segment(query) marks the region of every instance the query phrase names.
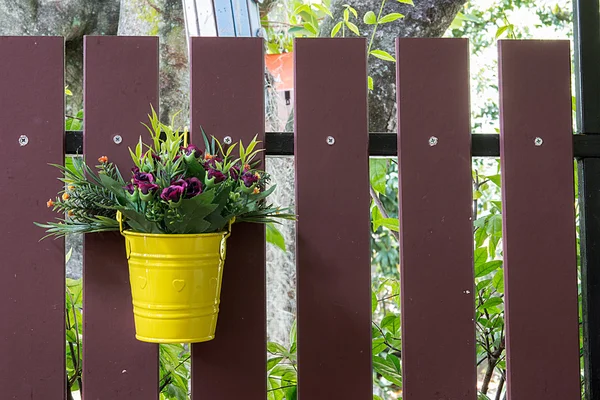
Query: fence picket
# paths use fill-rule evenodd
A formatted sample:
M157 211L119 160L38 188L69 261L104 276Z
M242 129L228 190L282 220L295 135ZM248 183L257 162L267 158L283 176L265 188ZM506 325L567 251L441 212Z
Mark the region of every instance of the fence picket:
M530 399L571 400L580 398L576 252L575 231L570 80L570 54L568 41L501 41L500 46L501 144L506 302L508 396L512 400Z
M474 307L473 240L469 102L468 41L463 39L398 39L397 44L397 80L400 215L403 400L439 399L476 399L476 387ZM444 359L452 360L451 367L439 360L442 355Z
M305 400L351 399L356 400L372 399L370 263L370 238L366 58L366 42L361 39L297 39L295 45L295 137L297 226L298 360L299 398Z
M248 400L264 400L266 396L266 354L265 233L264 226L253 224L234 224L227 246L227 257L224 268L220 308L215 339L209 342L192 344L192 397L196 400L236 400L242 397ZM203 143L201 129L222 141L229 135L234 143L241 139L246 146L256 134L259 140L264 140L264 71L263 40L256 38L206 38L194 37L191 46L191 136L197 144Z
M0 248L2 259L0 266L0 375L1 398L9 399L65 399L65 290L64 241L49 239L38 243L44 232L32 223L54 220L56 214L46 207L46 200L55 197L62 185L56 178L56 170L47 163L64 164L64 39L60 37L0 37L0 118L2 125L0 133L0 186L4 193L0 215L3 232Z
M138 400L158 399L158 345L136 341L135 336L128 268L123 238L117 233L86 235L84 245L84 327L83 394L85 399ZM157 110L158 90L158 37L85 37L84 83L85 121L84 154L89 165L95 165L99 156L106 156L120 167L122 173L126 178L132 163L127 147L134 147L141 135L147 138L148 134L141 122L146 122L151 103ZM115 142L115 135L121 135L122 141Z

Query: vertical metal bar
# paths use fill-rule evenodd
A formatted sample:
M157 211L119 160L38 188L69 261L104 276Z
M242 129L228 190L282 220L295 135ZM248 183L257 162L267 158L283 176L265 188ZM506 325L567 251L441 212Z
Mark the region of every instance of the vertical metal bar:
M220 309L215 339L209 342L192 344L192 397L196 400L236 400L242 398L249 400L264 400L266 396L266 251L264 226L255 224L234 224L227 246L227 258L224 267ZM224 137L231 136L233 143L242 140L246 146L256 134L259 140L264 141L264 69L263 40L256 38L192 38L191 57L191 127L192 139L198 144L203 143L202 130L223 142ZM231 54L236 54L236 62L231 62Z
M348 399L359 400L372 400L370 269L370 241L366 59L366 44L364 39L298 39L295 43L295 123L297 231L298 340L298 394L300 399L313 400Z
M500 41L499 48L502 189L503 203L503 243L505 274L505 299L508 397L512 400L533 399L558 400L572 400L580 398L577 280L572 145L572 130L570 80L570 50L568 41ZM548 329L541 321L552 321L552 329ZM531 309L533 299L541 305Z
M136 341L135 336L128 268L123 238L117 233L86 235L84 242L84 324L83 395L84 399L139 400L158 399L158 345ZM146 122L151 103L158 112L158 37L135 37L87 36L84 43L84 93L85 121L84 154L89 165L95 165L99 156L106 156L119 167L124 177L129 176L132 163L127 147L134 147L141 135L147 137L148 133L141 123ZM115 141L115 135L119 135L122 139Z
M64 39L60 37L0 37L0 135L0 186L3 192L0 218L2 229L0 273L0 374L1 397L5 399L65 399L65 286L64 241L49 239L39 242L45 232L32 223L54 220L57 215L46 207L46 201L61 190L58 169L50 167L47 163L64 164Z
M473 246L470 120L469 103L468 44L467 39L398 39L397 44L397 80L400 217L402 334L403 396L404 400L441 399L476 399L476 391ZM452 361L452 369L440 362L440 354Z
M585 158L578 160L578 173L580 241L582 300L582 314L584 338L584 369L586 398L590 400L600 400L600 158ZM578 132L589 134L600 134L600 67L600 6L598 1L576 0L574 4L575 61L576 94L577 104L576 116Z

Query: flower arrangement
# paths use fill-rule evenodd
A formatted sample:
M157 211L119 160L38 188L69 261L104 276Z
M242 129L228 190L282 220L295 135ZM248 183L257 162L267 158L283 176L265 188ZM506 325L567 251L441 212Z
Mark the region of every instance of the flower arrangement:
M73 233L121 231L125 241L137 338L142 341L157 343L203 342L214 338L219 308L227 239L230 234L233 221L267 223L295 217L286 210L274 207L265 201L276 187L268 187L270 176L259 168L259 141L254 138L245 148L242 142L225 146L213 137L211 141L203 134L205 149L186 143L187 131L179 132L171 126L160 123L153 109L148 128L152 141L149 146L140 139L135 149L129 149L134 165L127 180L107 156L100 157L95 171L81 159L74 158L72 167L53 165L61 170L65 187L56 198L48 200L47 205L63 215L56 221L38 225L46 229L47 235L58 237Z
M205 150L201 149L193 144L186 144L187 130L180 133L171 126L160 123L153 109L148 128L152 141L151 146L143 143L141 137L134 151L129 149L134 165L131 172L131 178L126 180L116 166L105 156L98 158L97 173L80 158L74 158L72 167L53 165L63 172L64 189L57 198L48 200L47 206L65 216L56 221L38 225L47 229L48 236L62 236L72 233L87 233L119 230L118 212L122 213L126 225L134 232L160 234L198 234L224 231L231 220L263 223L274 222L277 218L294 219L293 215L284 210L269 205L265 200L274 190L276 186L267 187L271 177L259 168L260 161L256 158L260 151L256 137L245 147L241 142L225 146L213 137L210 142L204 133Z

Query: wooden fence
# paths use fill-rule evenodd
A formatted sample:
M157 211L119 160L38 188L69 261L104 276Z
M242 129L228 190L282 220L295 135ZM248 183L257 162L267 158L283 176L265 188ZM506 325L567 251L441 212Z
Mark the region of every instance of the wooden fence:
M295 137L297 226L298 356L300 400L372 399L369 194L366 60L364 39L298 39L295 52ZM400 39L397 44L398 147L399 151L402 296L402 362L404 400L476 399L473 246L468 41L460 39ZM510 399L579 400L580 383L569 44L565 41L501 41L499 64L501 96L501 147L506 301L508 390ZM38 241L43 232L32 223L53 218L44 202L61 188L55 170L46 164L64 162L64 40L59 37L0 37L0 218L2 229L0 273L0 394L1 399L63 400L65 388L64 241ZM85 237L84 276L84 400L150 400L158 398L157 346L135 341L127 268L122 238L116 234L98 234ZM262 226L238 225L232 237L226 265L217 337L213 342L192 345L192 399L197 400L266 399L265 239ZM145 130L141 125L151 104L158 108L158 39L154 37L86 37L85 42L85 122L84 155L92 161L103 155L127 169L129 148ZM230 135L234 141L264 135L263 42L255 38L193 38L191 45L191 135L198 135L199 126L219 138ZM119 145L113 141L115 134L124 138Z

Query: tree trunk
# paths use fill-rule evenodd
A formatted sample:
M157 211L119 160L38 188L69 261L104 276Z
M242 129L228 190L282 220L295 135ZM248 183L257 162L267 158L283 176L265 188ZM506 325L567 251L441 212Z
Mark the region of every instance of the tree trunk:
M464 4L467 0L414 0L415 6L401 4L394 0L386 0L382 15L394 12L404 14L406 18L387 23L379 26L373 41L372 49L380 49L395 55L395 37L438 37L442 36ZM395 71L395 64L369 56L369 73L374 81L374 90L369 93L369 118L370 132L391 132L396 130ZM321 31L323 36L329 36L334 25L342 19L344 4L349 4L358 11L358 20L351 15L351 21L357 25L361 34L370 38L374 26L364 24L363 17L366 12L372 11L377 15L382 3L378 0L338 0L333 2L331 8L334 18L328 18L323 24Z
M50 0L2 0L0 4L0 35L53 35L64 36L66 41L66 82L73 94L67 103L67 114L74 114L82 108L83 98L83 35L113 35L117 33L119 14L119 0L64 0L60 1Z
M187 46L182 0L121 0L121 11L118 34L126 36L160 36L160 119L165 123L170 123L171 118L176 112L181 111L175 124L183 126L189 124L189 80Z

